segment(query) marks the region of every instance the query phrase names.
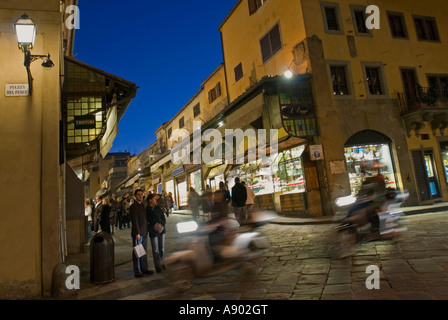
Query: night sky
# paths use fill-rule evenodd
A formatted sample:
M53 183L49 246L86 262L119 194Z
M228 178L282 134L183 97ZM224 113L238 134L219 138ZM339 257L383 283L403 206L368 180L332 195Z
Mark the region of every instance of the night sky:
M119 132L114 142L111 152L129 151L131 155L140 153L156 140L155 130L163 123L171 119L200 88L200 84L223 62L220 33L217 28L238 0L231 0L157 1L151 0L79 0L78 6L80 11L80 28L75 31L74 55L76 59L135 83L140 88L119 123Z

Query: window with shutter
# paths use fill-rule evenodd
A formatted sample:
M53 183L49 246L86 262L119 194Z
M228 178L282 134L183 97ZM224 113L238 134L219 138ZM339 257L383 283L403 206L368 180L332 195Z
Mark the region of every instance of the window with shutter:
M282 48L282 46L280 34L279 24L276 24L260 41L260 45L261 49L262 57L263 62L265 62L269 59Z
M235 77L235 81L237 81L243 77L243 74L242 65L240 62L234 69Z

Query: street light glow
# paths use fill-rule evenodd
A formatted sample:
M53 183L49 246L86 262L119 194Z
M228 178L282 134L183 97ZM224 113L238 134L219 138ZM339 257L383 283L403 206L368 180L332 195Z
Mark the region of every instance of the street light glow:
M284 72L284 76L288 79L292 78L293 74L290 70L288 70Z

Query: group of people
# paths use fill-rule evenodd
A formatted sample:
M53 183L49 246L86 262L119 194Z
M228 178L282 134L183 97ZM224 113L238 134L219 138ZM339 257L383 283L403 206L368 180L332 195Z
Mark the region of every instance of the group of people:
M138 244L142 244L146 252L147 248L148 236L150 240L154 264L156 271L159 272L167 268L163 263L164 253L164 246L166 218L172 211L174 204L172 195L164 192L162 194L148 193L145 198L143 190L138 189L131 193L127 193L115 199L115 195L107 196L97 196L95 201L85 200L85 215L88 221L88 235L89 237L94 233L102 232L113 233L115 228L120 229L131 228L131 235L134 248ZM145 275L151 275L155 271L149 270L147 254L138 258L133 250L132 256L134 273L136 277L142 277ZM155 225L160 224L164 230L156 230Z
M165 251L166 218L171 214L174 206L173 198L171 193L161 192L163 194L149 193L145 196L143 189L136 189L133 194L128 193L116 199L115 195L98 197L93 204L87 199L85 203L85 214L88 219L88 233L90 237L93 232L102 232L113 233L114 227L118 229L131 228L131 234L133 247L141 244L147 252L148 238L151 246L152 256L156 272L162 272L166 267L164 263ZM227 221L232 207L235 217L239 224L250 218L253 208L255 195L253 190L237 177L233 187L230 191L224 182L219 182L219 189L213 192L208 185L201 196L191 187L189 193L188 202L194 219L199 219L199 207L209 218L210 222L218 223L217 232L211 234L210 240L212 244L225 238ZM132 256L134 276L139 278L155 273L149 267L147 255L138 257L133 249Z
M246 185L244 181L240 181L240 177L235 177L235 184L230 191L227 185L222 180L219 184L219 188L214 193L208 185L202 195L199 195L193 187L190 188L188 199L188 204L193 216L195 220L199 219L199 211L201 207L205 218L207 215L212 221L215 215L228 215L230 212L230 207L232 207L235 217L239 224L243 223L246 219L250 219L254 204L255 196L253 189Z
M89 199L85 199L84 210L85 216L87 217L88 223L88 236L90 237L94 231L96 233L102 231L109 233L114 233L115 228L120 229L130 228L130 223L129 212L131 197L128 193L117 198L113 194L109 196L97 196L94 202Z

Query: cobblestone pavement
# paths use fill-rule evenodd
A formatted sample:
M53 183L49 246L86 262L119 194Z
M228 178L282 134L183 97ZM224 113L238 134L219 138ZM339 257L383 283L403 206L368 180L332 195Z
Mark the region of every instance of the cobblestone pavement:
M338 260L335 224L299 225L268 224L260 229L270 240L272 247L266 250L260 263L256 268L249 270L233 270L218 276L196 279L192 287L183 292L175 294L167 294L169 271L139 279L133 277L131 261L123 262L116 267L116 281L103 285L91 285L84 278L76 299L179 300L332 300L443 300L448 299L448 211L407 216L402 220L409 230L400 242L378 241L359 244L355 255ZM187 216L171 215L168 221L166 245L168 254L186 248L186 241L178 235L174 223L191 218ZM116 255L131 254L130 230L120 230L113 235L117 240ZM371 274L366 272L366 268L371 265L379 267L379 289L367 289L366 280Z

